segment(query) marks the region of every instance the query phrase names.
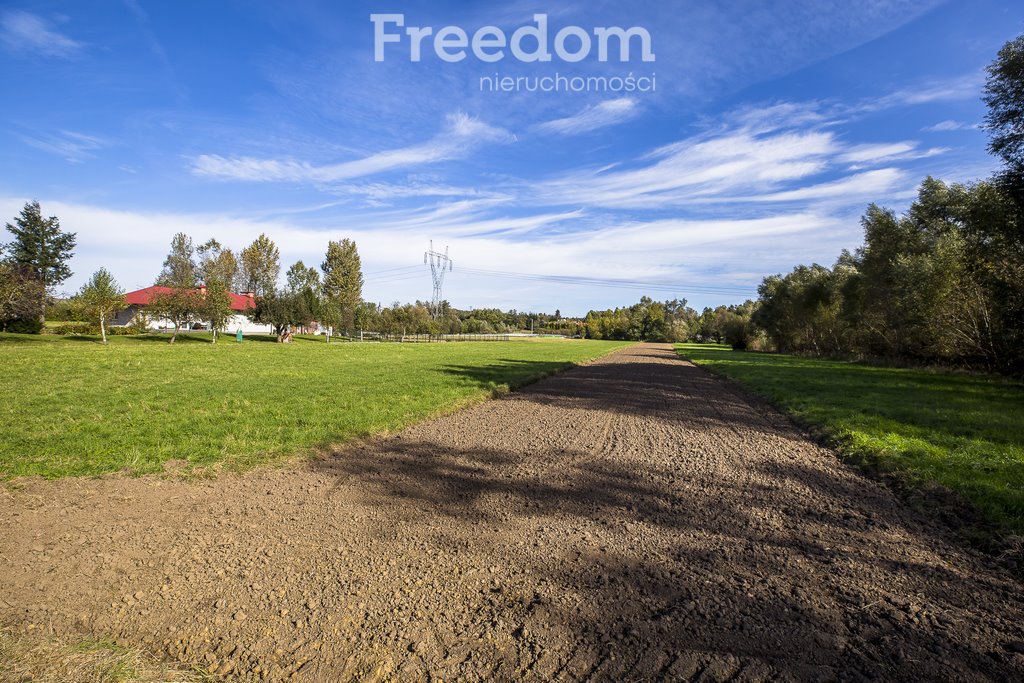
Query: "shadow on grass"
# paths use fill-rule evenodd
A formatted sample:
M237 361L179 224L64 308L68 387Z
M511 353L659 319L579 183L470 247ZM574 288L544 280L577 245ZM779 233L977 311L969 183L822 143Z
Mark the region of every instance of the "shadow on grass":
M183 343L187 344L192 343L213 343L210 333L179 333L174 343ZM170 344L171 333L156 333L158 334L134 335L127 336L128 339L148 343L161 343ZM222 341L225 338L221 337Z
M249 341L261 343L279 343L277 336L272 334L246 334L243 341ZM293 343L304 342L302 343L317 342L326 345L326 341L321 337L317 337L306 335L293 335ZM228 335L224 338L230 338L231 341L235 341L234 335Z
M25 334L0 332L0 344L4 345L11 344L30 344L51 343L60 339L50 335L31 335Z
M16 335L0 333L0 344L58 344L68 342L79 344L87 343L102 344L102 339L100 335L83 335L79 334L69 335ZM142 335L118 335L108 334L107 340L110 345L139 342L146 343L170 343L170 334L155 333ZM175 343L210 343L210 335L192 334L179 334Z
M439 372L454 375L465 379L483 389L496 390L506 386L511 389L515 389L575 366L573 362L512 359L500 359L487 365L445 365L438 368Z

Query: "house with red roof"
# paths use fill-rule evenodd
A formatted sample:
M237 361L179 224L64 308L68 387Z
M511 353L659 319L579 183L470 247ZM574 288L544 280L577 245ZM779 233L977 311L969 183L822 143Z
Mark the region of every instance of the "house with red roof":
M250 292L239 294L227 292L231 302L231 308L234 314L229 320L225 328L230 334L239 329L248 334L269 334L273 331L270 325L253 323L247 315L255 306L254 294ZM117 315L111 326L129 326L135 324L140 315L145 316L145 310L158 295L172 293L172 288L160 286L153 286L127 293L125 299L128 306ZM146 326L154 330L169 329L175 327L172 320L148 317ZM205 293L205 284L195 290L201 294ZM200 322L195 323L208 330L209 324Z

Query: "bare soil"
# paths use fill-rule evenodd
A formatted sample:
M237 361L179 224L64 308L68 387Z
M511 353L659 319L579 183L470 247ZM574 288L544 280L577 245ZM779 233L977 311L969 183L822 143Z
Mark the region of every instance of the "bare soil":
M881 485L853 471L778 414L679 358L668 345L638 345L512 393L369 443L347 446L307 464L200 480L159 477L32 481L0 493L0 623L20 629L43 628L64 636L110 637L233 680L824 680L1024 680L1024 601L1019 583L955 539L949 527L909 508Z

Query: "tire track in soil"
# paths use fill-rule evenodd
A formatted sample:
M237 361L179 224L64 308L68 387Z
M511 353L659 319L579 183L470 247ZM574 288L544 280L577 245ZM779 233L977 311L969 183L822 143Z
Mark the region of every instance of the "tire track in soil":
M774 411L743 396L676 356L669 345L637 345L512 393L366 444L348 446L306 465L191 482L156 477L24 482L20 490L0 491L0 622L10 626L116 638L185 664L200 664L231 680L559 680L1024 680L1024 605L1018 583L951 539L947 529L904 507L885 489L851 471Z

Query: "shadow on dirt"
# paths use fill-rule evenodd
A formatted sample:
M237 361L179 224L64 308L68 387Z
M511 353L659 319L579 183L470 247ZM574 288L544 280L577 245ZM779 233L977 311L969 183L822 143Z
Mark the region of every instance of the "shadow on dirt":
M729 480L694 487L673 485L663 472L604 461L574 461L570 453L557 476L546 478L526 469L523 456L492 450L461 450L399 441L383 449L359 450L318 461L314 467L348 485L358 485L372 509L405 509L401 534L418 537L427 527L457 529L472 521L494 530L483 537L444 534L438 539L478 556L480 568L496 562L512 572L491 603L493 621L506 624L511 646L522 649L516 664L544 677L681 680L700 675L744 680L783 675L804 679L852 678L910 680L989 677L997 680L1014 671L1005 633L991 632L986 650L964 638L965 631L990 630L976 615L986 613L1013 619L1024 615L1012 581L989 583L985 599L969 586L979 580L944 565L942 540L925 541L938 549L933 557L906 553L905 537L927 538L929 531L880 495L866 495L861 485L797 465L764 470L759 487L775 495L767 499ZM816 489L814 501L786 483L789 478Z
M509 366L521 368L512 387L518 390L514 398L536 404L561 408L605 411L630 416L651 417L674 427L683 426L689 429L723 428L731 431L737 419L745 428L772 435L791 434L789 422L767 419L730 387L698 367L678 362L679 358L671 348L647 351L651 361L630 363L630 373L624 374L615 363L599 363L588 365L574 372L558 374L557 380L531 383L567 369L571 364L504 359L494 364L479 366L442 366L439 371L467 378L482 388L493 389L509 379ZM673 373L665 373L665 360L673 361Z
M828 455L811 447L783 419L764 415L717 380L690 365L637 361L624 373L620 364L594 364L530 387L503 400L528 404L515 413L523 418L547 405L640 419L644 427L625 448L570 449L538 427L511 446L456 447L445 438L434 441L402 436L344 450L311 464L341 487L357 489L366 506L394 519L383 525L401 537L428 540L460 557L461 564L497 567L501 582L484 591L487 628L460 638L492 639L516 654L501 659L494 676L611 680L764 680L773 678L867 680L1008 679L1024 673L1024 656L1013 653L1016 625L1024 616L1018 584L996 572L975 576L980 560L949 542L947 531L901 506L889 492L838 465L814 460ZM446 368L487 386L508 364L489 368ZM645 449L646 439L659 430L680 436L675 446Z

